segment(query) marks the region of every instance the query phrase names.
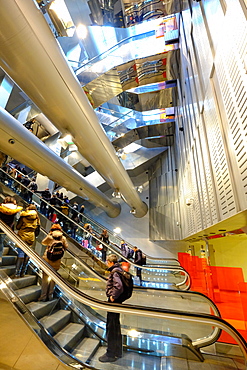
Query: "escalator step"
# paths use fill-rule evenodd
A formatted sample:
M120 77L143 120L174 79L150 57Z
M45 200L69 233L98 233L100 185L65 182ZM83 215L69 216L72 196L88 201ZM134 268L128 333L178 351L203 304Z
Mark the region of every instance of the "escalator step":
M68 324L69 321L71 316L71 311L63 310L59 310L51 315L43 317L40 321L44 326L50 333L51 335L55 335L57 333Z
M10 247L4 247L3 250L3 256L8 255Z
M10 265L12 266L0 266L0 270L10 276L14 274L16 270L16 266L14 265Z
M82 342L78 345L72 353L73 356L77 357L80 361L85 362L91 357L98 347L100 343L101 342L97 339L89 338L84 338Z
M27 308L34 314L37 319L39 319L49 314L54 308L58 300L51 300L53 301L45 302L31 302L27 304Z
M39 298L40 294L41 287L36 285L32 285L27 287L26 287L16 290L16 294L22 299L24 303L29 303L29 302L37 300Z
M24 288L28 286L35 285L37 281L37 276L35 275L27 275L21 278L15 279L14 278L13 282L16 288L16 289L20 289Z
M17 257L13 255L3 255L2 258L2 266L6 266L13 265L16 263Z
M85 326L84 324L73 323L69 323L69 324L55 335L54 338L60 345L61 347L65 348L65 349L70 352L73 348L74 349L78 341L82 339Z

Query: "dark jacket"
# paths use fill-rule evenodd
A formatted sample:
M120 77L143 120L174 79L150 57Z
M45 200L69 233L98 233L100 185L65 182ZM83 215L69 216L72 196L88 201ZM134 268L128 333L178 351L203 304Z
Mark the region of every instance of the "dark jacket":
M120 296L123 292L124 288L123 287L122 281L120 276L115 270L122 272L123 271L119 263L116 263L111 267L107 270L110 271L110 274L107 281L106 290L106 295L109 299L110 296L112 296L114 300L114 302L118 303L122 303Z
M121 251L122 256L125 256L123 257L128 258L129 254L129 249L126 243L121 243L120 249Z
M136 253L135 251L134 259L134 263L138 265L142 265L142 251L139 249L137 249Z
M16 205L12 203L3 203L1 204L0 205L0 220L13 229L14 223L14 219L16 214L22 210L22 207ZM0 233L4 233L3 232L0 228Z
M40 193L43 199L47 201L49 201L50 197L51 199L51 194L49 190L44 190L42 191L35 191L36 193Z
M99 239L103 241L104 243L109 244L110 240L109 242L109 237L108 233L107 235L103 233L101 234ZM102 245L103 248L102 249L103 251L107 251L107 247L103 244Z

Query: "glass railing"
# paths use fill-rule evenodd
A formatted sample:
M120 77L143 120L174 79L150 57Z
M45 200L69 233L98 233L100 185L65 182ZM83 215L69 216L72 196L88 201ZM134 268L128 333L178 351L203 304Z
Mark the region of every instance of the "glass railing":
M100 242L98 238L102 232L106 228L86 215L78 212L70 207L68 207L68 215L75 215L80 220L79 225L61 211L61 207L54 207L44 200L42 200L37 194L32 192L26 187L1 169L0 170L0 179L1 183L13 190L17 194L25 201L28 203L33 202L40 208L41 200L45 205L45 212L44 216L56 214L58 222L62 224L64 232L69 233L76 241L80 243L84 242L85 238L88 233L83 227L82 225L89 223L93 230L93 234L87 237L88 242L87 244L94 255L98 258L102 257L101 252L97 250L97 246ZM157 268L162 265L171 266L180 266L178 260L171 258L158 258L147 256L147 265L158 265ZM107 230L110 238L110 245L106 245L106 248L111 252L117 253L121 258L120 248L121 238L109 230ZM126 242L129 248L133 249L133 247L130 243Z
M98 62L103 60L110 56L114 58L115 52L117 56L121 55L121 53L118 49L133 42L134 41L138 41L143 40L143 43L147 38L155 36L155 32L154 30L147 32L146 32L142 34L135 35L127 37L108 49L102 53L94 57L89 61L85 63L78 62L78 68L75 69L75 73L78 74L90 68ZM75 63L77 62L71 61L69 61ZM163 42L163 46L164 48L164 44Z
M199 313L204 313L208 314L212 313L216 316L220 317L220 313L214 303L207 297L200 293L187 291L183 292L179 292L176 290L159 289L151 288L134 287L134 294L128 301L129 303L146 307L145 306L152 300L152 307L172 309L174 306L178 310ZM95 298L104 300L106 283L109 273L106 271L104 275L90 267L84 260L83 250L78 253L73 252L73 245L69 240L69 248L65 251L59 271L59 274L67 281L74 286L88 295ZM46 247L42 244L42 240L47 236L47 232L42 227L40 233L36 240L34 250L39 256L43 256ZM5 241L5 245L16 251L17 244L16 246L10 239L6 238Z
M186 367L189 360L198 360L196 365L199 370L201 365L199 361L203 361L205 356L199 348L211 345L217 341L222 330L231 336L243 353L238 355L242 362L242 366L246 366L247 354L247 344L241 335L229 324L218 317L207 314L197 314L180 310L155 308L148 306L144 307L130 304L112 304L86 294L70 284L56 272L41 258L32 250L23 243L14 232L1 223L1 227L8 237L30 256L32 262L37 268L41 269L53 279L57 285L56 297L50 302L36 302L40 294L40 287L35 275L30 278L34 280L28 288L23 289L24 279L28 280L29 276L14 281L15 287L13 287L13 281L5 275L1 268L1 288L15 305L18 311L27 317L29 315L39 328L44 327L48 336L52 336L56 347L60 345L61 353L77 363L84 363L97 369L102 369L102 365L98 361L98 357L105 352L106 324L106 312L117 312L121 314L121 325L124 347L123 358L118 360L119 367L146 368L151 361L154 369L162 369L162 356L180 356L179 348L183 349L183 355L186 359ZM78 336L75 340L76 344L68 343L65 337L71 337L70 327L78 329ZM215 355L215 347L212 354L216 362L223 358ZM90 347L89 343L96 345ZM131 356L132 364L129 363ZM228 369L226 363L224 368ZM207 352L211 350L207 347ZM93 339L97 339L96 343Z

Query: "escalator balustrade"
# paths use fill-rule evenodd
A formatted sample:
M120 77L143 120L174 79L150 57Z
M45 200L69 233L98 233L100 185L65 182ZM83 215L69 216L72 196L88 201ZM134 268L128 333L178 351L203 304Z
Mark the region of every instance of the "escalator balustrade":
M188 273L180 266L173 265L149 266L135 266L132 261L128 260L122 256L119 249L115 243L110 243L110 245L105 244L108 254L113 253L117 254L121 259L130 263L130 271L135 277L137 268L141 268L142 272L142 282L135 278L135 284L140 286L140 282L145 287L156 287L161 289L174 287L183 290L189 289L190 285L190 279ZM2 184L2 193L9 193L9 190L4 190L4 187L8 187L13 191L24 201L28 198L30 201L30 199L39 207L41 199L38 195L32 192L16 180L1 170L0 173L0 180ZM73 238L69 237L74 240L74 245L82 249L82 243L85 239L85 235L89 234L83 227L82 225L78 224L64 214L58 209L53 207L47 203L47 209L49 206L57 216L60 222L63 226L64 231L71 234L71 230L77 230ZM93 233L89 239L88 248L83 248L86 253L99 263L100 263L104 270L106 267L101 259L101 252L96 249L99 243L104 244L99 238L102 229L96 229L97 225L94 224L95 228ZM50 227L51 223L45 215L41 215L41 222L44 227ZM43 199L42 202L46 202ZM84 218L83 225L85 220Z
M36 270L42 268L57 283L57 293L53 300L48 302L37 302L40 292L39 277L32 270L28 276L12 281L6 274L13 273L13 267L4 264L0 271L2 289L13 303L21 314L25 316L26 323L32 320L34 329L46 343L51 350L64 362L75 368L113 369L126 367L130 369L138 368L151 369L164 369L169 364L179 361L184 369L195 368L200 369L200 361L204 361L210 365L217 362L226 369L232 369L235 360L244 368L247 355L247 348L244 340L233 327L216 316L197 314L172 310L163 310L151 307L143 307L126 304L110 304L88 296L71 286L33 251L24 244L13 231L1 223L1 227L11 240L10 245L16 243L28 254ZM124 347L124 356L113 364L100 364L98 359L106 350L105 335L105 319L107 311L120 312ZM226 363L226 358L209 354L202 353L201 348L214 343L218 338L222 329L231 334L237 342L243 353L241 358L239 353L234 358L228 357ZM13 250L10 246L10 250L4 251L4 261L7 256L8 262L13 264L15 257ZM192 339L189 332L194 335Z

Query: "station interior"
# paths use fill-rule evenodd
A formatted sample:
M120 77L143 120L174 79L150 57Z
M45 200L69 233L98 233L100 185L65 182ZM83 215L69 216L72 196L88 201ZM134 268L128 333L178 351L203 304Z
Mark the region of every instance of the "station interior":
M146 0L142 2L127 0L0 0L0 199L11 195L24 210L31 203L36 205L41 223L40 233L31 249L16 233L0 220L0 248L3 239L3 248L0 266L0 370L51 370L74 369L113 370L131 369L154 370L194 370L247 369L247 62L247 0ZM115 254L133 277L134 289L131 298L122 304L106 302L105 288L109 273L101 249L106 249L106 255ZM123 356L113 363L103 363L98 360L106 351L106 312L120 312ZM54 222L61 225L69 246L63 256L60 269L56 272L42 257L46 248L42 243ZM122 257L120 246L123 240L131 250L136 246L146 257L146 264L137 267L132 257ZM53 299L40 302L42 271L56 284ZM14 278L19 247L29 258L24 277ZM41 195L46 189L52 194L63 194L64 198L58 208ZM99 238L103 230L108 231L110 243L106 244ZM31 180L38 186L35 191L30 190Z

